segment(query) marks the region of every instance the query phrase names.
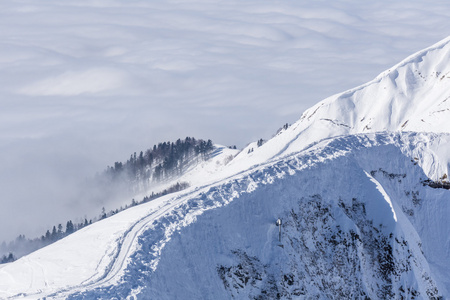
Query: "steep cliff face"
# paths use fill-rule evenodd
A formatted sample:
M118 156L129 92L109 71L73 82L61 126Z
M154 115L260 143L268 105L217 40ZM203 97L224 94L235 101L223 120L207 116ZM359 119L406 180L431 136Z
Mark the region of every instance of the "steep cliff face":
M179 233L162 256L157 270L150 278L149 295L159 298L169 293L167 298L179 296L176 286L188 279L186 286L195 286L191 295L195 298L209 298L266 299L308 297L345 299L436 298L447 294L449 283L440 280L450 277L443 261L450 258L446 252L450 231L444 220L450 208L448 203L449 191L433 189L421 183L426 177L411 157L407 157L392 144L362 149L353 149L344 156L312 164L300 172L294 166L304 167L303 163L313 158L306 155L271 166L272 171L266 170L261 175L273 172L295 173L275 180L272 184L262 184L254 191L244 195L219 211L207 213L194 224ZM283 221L281 242L278 241L278 230L275 224L277 217ZM154 294L153 289L160 285L165 286L162 293ZM354 137L338 141L344 144L355 143ZM258 174L250 174L248 178L257 181ZM339 147L332 152L343 151Z
M88 297L125 297L133 289L143 299L231 299L295 299L305 297L324 299L336 298L383 299L390 298L421 299L448 296L449 283L450 257L446 250L449 244L450 228L444 224L450 208L449 203L450 190L431 188L423 182L428 178L411 155L418 140L431 136L424 134L379 134L373 135L350 136L320 143L306 152L291 156L210 188L179 205L174 212L155 222L139 239L139 246L126 270L123 283L73 295ZM450 136L431 135L433 139L448 141ZM281 240L276 222L277 218L282 219Z

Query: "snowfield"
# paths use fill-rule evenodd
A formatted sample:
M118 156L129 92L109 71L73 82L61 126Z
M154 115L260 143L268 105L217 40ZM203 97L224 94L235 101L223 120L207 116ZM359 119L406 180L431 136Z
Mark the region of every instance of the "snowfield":
M336 298L411 299L450 297L450 227L447 220L450 210L450 190L444 188L450 168L450 136L448 132L450 116L450 37L413 55L367 84L326 99L304 113L299 121L279 133L260 147L253 142L240 152L218 146L212 158L183 176L192 185L189 189L137 206L89 226L47 247L0 268L0 298L95 299L249 299L300 299L311 297L322 299ZM275 222L279 218L283 221L281 242Z

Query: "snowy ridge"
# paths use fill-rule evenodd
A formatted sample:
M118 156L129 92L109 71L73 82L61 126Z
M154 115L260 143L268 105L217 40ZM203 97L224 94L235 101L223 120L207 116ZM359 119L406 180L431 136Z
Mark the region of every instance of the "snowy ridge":
M229 208L230 212L218 211L211 216L202 218L207 221L197 220L195 227L176 234L177 241L174 246L175 250L166 250L167 258L160 261L168 266L159 266L154 273L143 281L150 282L149 287L143 291L144 298L148 297L158 299L169 299L186 294L186 287L190 287L189 298L210 298L225 299L229 298L229 294L220 289L220 281L214 271L214 261L217 265L221 255L227 255L226 251L241 253L250 252L251 257L260 259L262 266L265 255L270 257L270 252L278 250L276 246L268 249L267 243L274 245L277 239L275 231L273 227L275 218L288 212L280 212L279 206L287 205L282 200L266 198L266 192L273 196L273 190L280 190L280 185L287 189L283 194L275 193L280 199L294 197L300 205L305 204L303 198L300 200L288 190L297 187L293 182L297 176L301 176L307 181L312 182L316 181L325 186L331 183L323 178L319 181L315 174L320 173L319 177L328 171L333 174L340 169L336 169L333 161L344 160L344 167L349 163L345 157L358 160L358 168L363 167L374 172L374 176L378 177L376 167L389 165L389 162L382 162L379 156L380 146L390 154L399 154L398 146L406 144L408 147L414 144L417 137L413 134L409 136L383 135L352 137L337 139L309 151L261 168L250 173L239 179L232 180L224 185L212 188L206 193L197 198L191 199L179 209L187 214L178 220L189 219L189 210L193 209L193 214L197 217L199 212L194 209L200 207L206 207L205 203L215 203L214 207L218 205L228 204L229 200L239 195L241 207ZM441 252L435 257L446 257L441 255L445 252L445 246L435 244L436 234L432 234L432 230L438 230L442 236L448 236L450 229L434 228L428 226L426 235L417 232L415 228L420 228L429 221L425 220L416 221L413 227L403 211L410 213L411 199L401 195L395 194L397 202L380 208L383 202L386 204L384 195L378 198L381 202L372 196L373 192L369 190L365 197L369 197L369 201L365 198L368 216L366 220L364 215L352 215L356 222L372 223L378 222L386 231L386 235L382 238L395 240L390 234L394 233L396 241L403 240L401 249L396 248L397 244L392 245L398 252L405 256L413 254L415 256L413 265L408 259L395 255L398 261L392 263L392 268L407 268L401 273L396 274L400 277L395 280L394 285L400 291L391 290L387 295L401 295L402 285L416 287L412 294L418 293L424 295L438 294L448 288L448 281L443 287L437 288L427 262L419 246L423 244L428 258L432 257L433 251ZM132 272L133 268L141 268L145 265L146 253L155 244L154 231L150 231L150 239L146 234L140 239L144 251L139 252L132 261L140 263L133 264L130 271L133 275L125 282L132 283L136 273ZM407 179L411 181L405 187L418 189L420 182L416 166L410 158L397 157L399 164L406 163L410 167L401 169L407 173L401 178L412 177ZM380 298L380 285L388 283L392 286L393 278L381 279L379 284L374 285L371 278L383 277L379 274L371 274L372 264L364 271L369 272L364 279L368 281L366 292L373 298ZM314 188L301 188L305 197L315 197L319 194L320 204L328 203L330 194L334 196L334 205L339 204L342 199L339 193L346 194L340 189L336 192L329 192L319 187L320 193L314 194ZM240 218L226 219L231 215L236 215L242 218L245 225L252 227L257 224L265 228L260 232L261 236L253 236L254 231L249 228L240 229L233 223ZM174 285L181 283L176 280L173 286L168 279L173 278L179 279L182 283L186 273L176 274L171 270L180 270L180 267L190 271L189 277L182 288L178 288ZM252 292L264 290L268 286L255 286L254 291L244 291L240 298L249 298ZM442 221L449 208L448 203L441 206L444 210L437 214ZM257 213L261 207L257 204L261 201L268 206L261 209L266 213L266 219ZM441 205L440 201L444 200L443 196L429 195L434 198L436 202L428 205ZM379 183L383 182L386 186L386 190L391 193L396 190L398 186L393 189L381 177ZM116 287L111 295L125 291L131 287ZM399 217L399 224L389 212L394 207ZM232 231L218 229L213 224L217 222L223 227L232 227ZM229 292L236 296L241 293L238 283L238 289L229 288ZM166 228L172 228L176 225L168 225L161 235L167 236L167 232L173 233ZM105 294L106 290L86 294L90 296ZM350 194L360 196L361 190L351 189ZM324 287L316 293L324 295L327 291ZM202 252L195 258L191 258L196 250ZM448 278L448 274L437 274L439 278ZM189 261L188 265L181 259L176 259L177 255ZM378 158L378 159L367 164L367 158ZM191 282L193 278L200 278L201 283ZM309 293L313 294L314 289L310 287L306 289ZM314 234L319 237L327 235L321 232ZM292 261L285 262L287 267L292 267ZM411 168L416 170L412 174L406 171ZM388 171L395 171L399 166L394 166ZM367 258L361 258L361 264L365 264ZM287 238L295 238L298 234L294 233ZM273 265L272 257L266 263ZM428 193L433 194L432 189L426 189ZM355 179L355 175L347 174L345 174ZM286 207L292 207L293 203L289 203ZM244 208L252 208L251 213ZM295 250L292 255L300 255ZM165 288L155 288L162 284ZM336 210L332 203L330 209ZM362 237L367 233L359 232ZM362 182L368 182L373 183L371 179ZM255 276L259 278L264 276L260 274ZM318 242L312 238L311 243ZM227 285L224 281L224 286L227 291ZM442 138L448 140L449 135ZM348 226L338 222L340 226ZM352 172L359 173L355 168ZM404 244L410 244L406 249ZM206 271L208 275L200 274ZM178 262L172 263L173 258ZM353 197L345 201L352 201ZM226 277L233 277L229 273ZM224 241L217 240L223 237ZM352 288L358 291L357 286ZM415 282L412 286L410 280ZM216 234L216 229L221 234ZM341 284L336 289L342 288ZM372 187L374 191L378 187ZM190 254L189 249L194 252ZM202 266L196 268L197 264ZM440 137L430 137L434 139ZM347 181L343 180L347 186ZM202 251L202 247L207 249ZM260 249L264 249L261 254ZM162 259L158 255L158 260Z
M14 272L19 269L18 265L28 266L38 262L48 272L54 258L54 252L67 252L74 243L69 240L73 239L86 245L90 238L97 239L97 235L79 231L61 242L41 250L0 270L1 282L10 287L16 286L17 290L0 288L9 292L0 296L7 297L26 291L25 295L34 298L33 294L58 298L64 298L76 291L93 290L82 296L89 298L104 295L124 298L132 290L148 293L149 287L140 283L156 280L162 257L174 234L178 236L183 229L198 222L199 218L209 210L228 205L236 198L251 198L262 189L267 191L286 181L286 177L294 177L304 174L314 178L317 170L322 173L326 170L332 173L335 168L332 162L347 157L359 156L359 160L367 160L366 152L378 152L380 147L388 148L391 153L401 152L397 149L401 147L407 156L413 153L418 140L441 140L450 141L450 136L444 136L410 133L412 134L387 134L352 136L325 141L310 149L277 162L266 165L216 184L173 197L165 197L117 215L88 227L86 231L104 230L114 224L120 224L125 219L129 222L121 225L128 229L120 239L103 240L104 246L97 244L100 249L115 249L101 257L100 262L110 262L97 266L99 274L89 279L78 274L78 278L63 278L60 287L51 276L40 283L31 277L31 282L24 282L19 286L10 279L22 275ZM418 234L412 225L396 225L391 214L386 221L383 216L381 223L393 232L399 229L404 239L410 243L423 243L425 249L429 248L442 254L445 250ZM413 276L418 285L417 290L423 293L436 287L434 278L425 281L417 274ZM76 261L84 266L93 264L99 258L91 257L91 263L85 253L93 249L85 249ZM417 268L431 274L427 261L419 254L415 252ZM363 167L365 171L373 171L383 164L379 159ZM394 202L394 208L399 214L399 220L405 218L400 207L405 204ZM67 276L73 272L65 273L60 271L53 276ZM417 169L410 156L407 160L413 169ZM314 192L305 190L305 196L314 196ZM379 212L370 217L380 218L384 212ZM418 178L413 178L415 186L420 185ZM408 176L416 177L417 170L411 174L407 172ZM324 201L327 197L322 190L321 197ZM409 226L406 233L400 227ZM392 209L388 204L383 211ZM228 240L232 245L240 242ZM72 297L76 298L82 295L75 293ZM160 300L161 295L151 295ZM223 293L218 299L226 299ZM42 275L33 275L42 280ZM449 275L441 274L440 279ZM237 239L242 243L247 239ZM202 296L193 294L193 298ZM221 280L217 275L214 280ZM414 236L408 239L407 234ZM374 205L367 202L368 207ZM265 227L273 226L266 223ZM390 189L385 187L389 194ZM138 217L146 213L144 217Z
M376 77L373 81L356 88L328 98L309 109L302 116L299 122L313 123L320 121L334 127L343 134L349 133L387 131L407 131L448 132L444 125L448 125L450 110L450 84L450 66L448 62L450 55L450 37L438 43L409 57L400 63Z
M235 164L250 166L256 164L301 150L309 145L326 138L350 134L387 131L446 132L450 126L450 37L424 50L417 52L395 66L384 72L368 83L342 93L330 97L320 102L303 113L300 119L286 130L280 133L262 146L258 148L251 146L255 151L247 155L248 149L244 150Z

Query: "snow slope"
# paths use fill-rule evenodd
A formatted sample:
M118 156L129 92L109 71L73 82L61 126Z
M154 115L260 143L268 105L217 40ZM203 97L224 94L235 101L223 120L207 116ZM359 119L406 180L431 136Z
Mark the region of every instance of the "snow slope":
M300 119L286 130L282 131L276 136L259 148L251 144L241 153L242 160L236 159L235 163L239 168L243 164L249 167L273 158L277 158L304 149L309 145L322 139L332 137L349 134L385 131L447 132L449 132L450 124L450 36L434 45L412 55L366 84L330 97L320 102L303 113ZM433 172L427 175L437 180L437 173ZM448 173L448 167L446 166L440 172ZM247 156L249 147L255 150Z
M252 143L229 162L229 154L216 156L217 161L191 171L191 188L130 209L81 230L56 243L2 267L0 271L0 298L48 298L121 299L125 298L160 299L298 298L313 296L320 299L333 298L399 298L450 297L450 227L448 223L450 190L432 188L424 183L427 178L437 179L448 173L450 162L450 134L442 133L448 129L449 63L450 38L431 47L412 56L366 85L326 99L303 114L300 120L260 147ZM281 243L275 221L278 217L283 220Z

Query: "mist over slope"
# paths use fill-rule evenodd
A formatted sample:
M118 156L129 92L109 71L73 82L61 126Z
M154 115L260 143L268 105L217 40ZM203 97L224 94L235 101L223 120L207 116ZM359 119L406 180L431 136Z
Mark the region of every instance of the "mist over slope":
M448 179L450 156L449 112L446 100L449 96L449 38L431 47L416 53L367 84L324 100L306 112L298 122L280 131L275 137L263 144L251 143L230 161L226 159L224 147L216 155L224 163L206 164L215 170L208 174L200 167L190 173L197 183L188 189L130 209L87 227L56 243L0 268L0 297L92 299L105 298L171 299L176 298L213 299L293 299L311 296L321 299L337 297L370 299L403 298L409 299L450 297L450 228L447 221L450 210ZM282 219L281 240L275 221Z

